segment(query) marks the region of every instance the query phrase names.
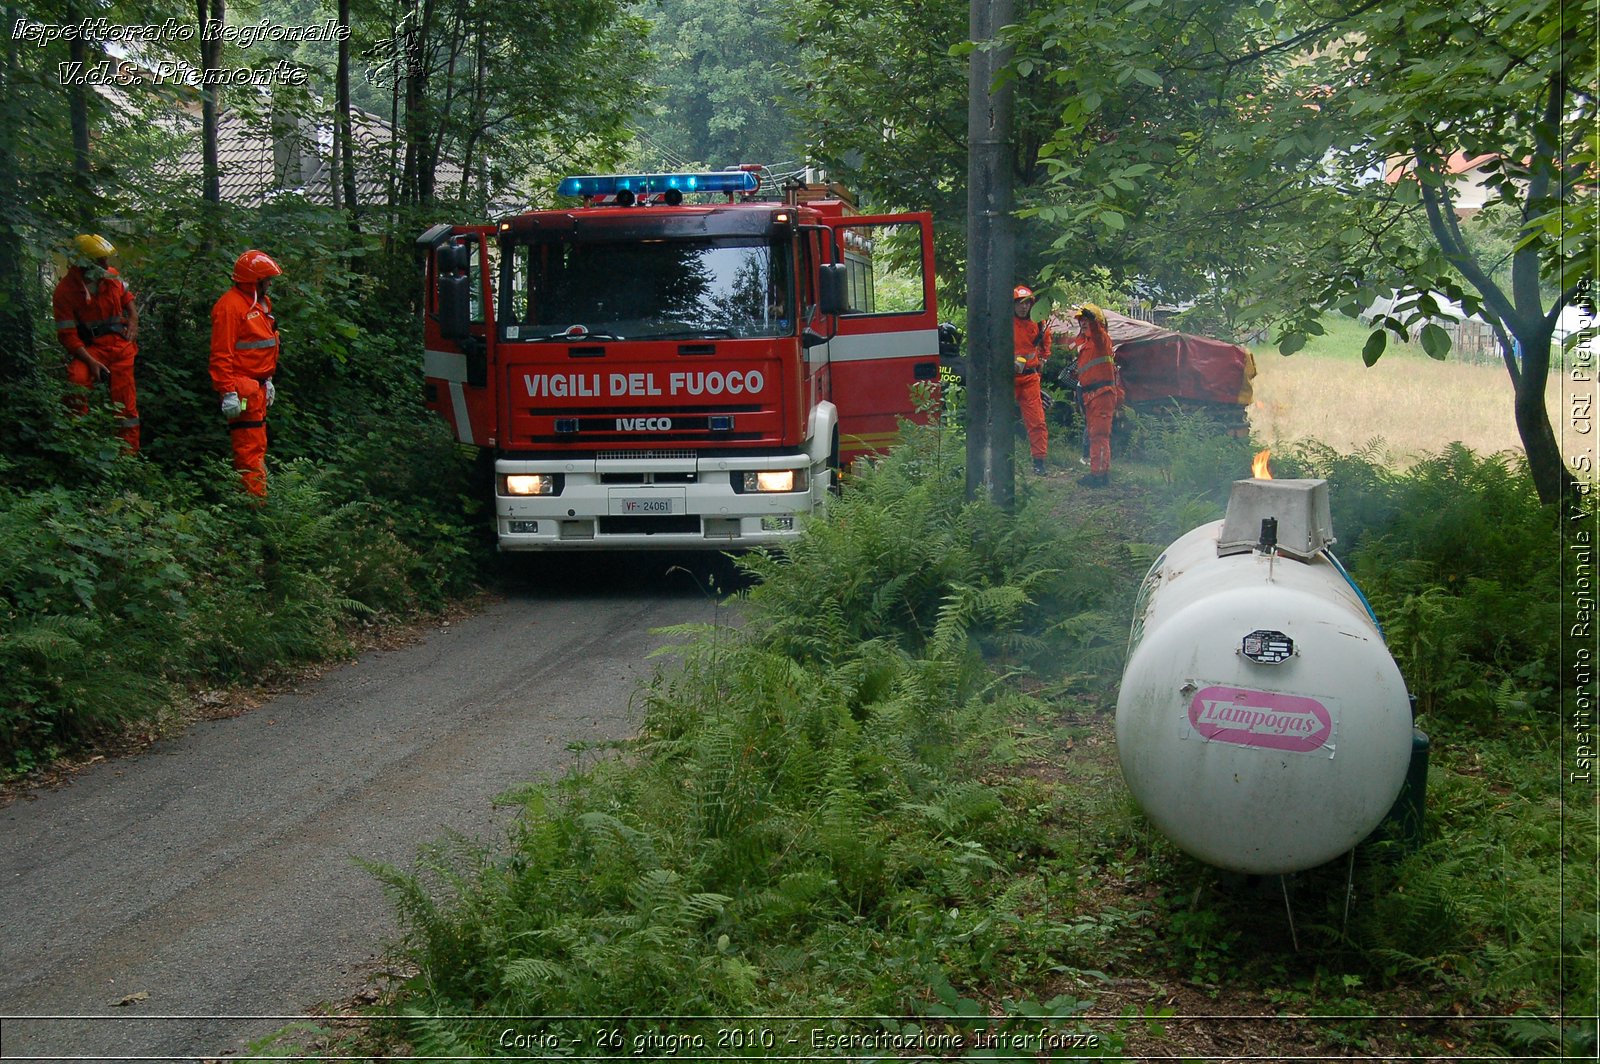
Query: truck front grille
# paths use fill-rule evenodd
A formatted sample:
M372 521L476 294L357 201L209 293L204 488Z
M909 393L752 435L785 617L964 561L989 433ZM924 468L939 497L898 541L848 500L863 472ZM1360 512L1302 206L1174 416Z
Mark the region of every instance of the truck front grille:
M691 459L697 457L697 452L690 450L636 450L632 451L599 451L596 456L598 461L638 461L668 459Z
M691 484L698 482L698 475L692 472L677 473L667 472L654 472L652 473L602 473L599 478L601 483L606 485Z

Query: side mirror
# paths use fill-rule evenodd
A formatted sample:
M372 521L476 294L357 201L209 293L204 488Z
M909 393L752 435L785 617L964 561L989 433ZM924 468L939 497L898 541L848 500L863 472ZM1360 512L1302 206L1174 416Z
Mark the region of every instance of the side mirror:
M441 335L447 339L460 340L470 335L470 287L472 282L468 274L469 250L464 244L445 244L435 249L437 308Z
M469 249L465 244L447 243L438 247L435 252L435 259L439 276L467 273L469 269Z
M847 267L842 264L824 264L819 267L819 305L823 314L834 315L848 313L850 309L847 278Z
M950 360L960 357L962 334L952 322L941 322L938 326L939 353L942 360Z
M438 301L438 313L441 335L448 339L461 340L470 335L470 279L464 275L441 276L437 281Z

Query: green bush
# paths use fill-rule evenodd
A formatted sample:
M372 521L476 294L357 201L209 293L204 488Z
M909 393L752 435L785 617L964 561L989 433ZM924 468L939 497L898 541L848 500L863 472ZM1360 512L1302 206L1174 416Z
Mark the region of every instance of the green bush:
M124 458L115 459L100 486L0 491L0 772L19 769L160 711L181 685L261 679L288 665L340 654L346 646L342 627L352 619L434 605L470 584L476 574L458 493L436 494L450 479L441 477L406 505L363 498L358 477L305 462L271 463L271 492L263 504L251 503L237 488L237 475L218 457L193 472L164 475L147 463ZM395 440L396 452L421 445Z
M174 649L168 637L188 612L194 537L181 519L132 494L117 495L96 507L63 487L20 494L0 493L0 767L15 763L23 751L35 752L83 738L116 721L150 713L165 701L162 675L173 663Z
M70 415L59 347L43 313L34 337L35 362L0 392L0 467L6 478L0 507L0 774L20 769L159 711L184 685L259 680L288 665L343 653L346 625L359 618L439 606L477 581L482 550L472 463L421 403L420 345L411 306L416 278L405 257L382 254L378 236L352 234L343 214L287 200L259 211L177 209L146 220L165 235L158 245L126 247L124 265L141 307L138 375L144 446L138 459L125 455L112 430L115 414L102 389L93 393L87 416ZM268 248L286 270L272 290L284 344L270 429L270 495L263 505L250 504L239 491L208 371L210 306L229 283L234 256L250 246Z
M739 566L759 581L748 597L754 613L764 621L770 643L799 661L831 663L864 641L885 638L909 653L941 652L934 644L938 631L973 637L973 647L1052 674L1075 670L1108 672L1118 666L1125 637L1128 581L1135 569L1129 550L1086 515L1070 517L1052 513L1045 495L1026 497L1017 514L1008 516L986 502L963 503L963 474L951 441L937 428L908 426L894 455L853 477L850 492L831 502L826 517L808 524L806 537L781 554L756 553L740 559Z
M976 648L1027 628L1046 642L1068 608L1094 613L1117 582L1096 554L1061 551L1052 523L1038 516L1014 522L960 501L959 471L940 461L937 430L915 430L908 444L854 481L785 556L757 555L742 561L763 582L749 592L744 626L682 629L684 668L657 678L647 694L644 726L623 754L526 793L513 849L503 856L465 847L434 848L416 872L381 871L403 914L411 960L419 967L405 1000L418 1014L757 1014L765 1012L890 1013L927 1007L934 987L977 981L1039 962L1040 931L1025 916L1064 897L1043 870L1063 866L1070 839L1048 833L1019 785L984 776L1014 754L1013 720L1040 707L997 683ZM411 1043L481 1052L494 1046L488 1025L417 1019L405 1029Z
M1595 810L1576 804L1563 809L1560 795L1542 768L1558 755L1531 732L1506 740L1478 740L1471 749L1444 753L1440 770L1430 774L1429 815L1434 821L1431 841L1369 887L1372 901L1358 912L1354 932L1375 966L1391 978L1401 973L1439 983L1476 1002L1540 1006L1595 986L1596 892L1592 877L1568 874L1574 869L1594 867ZM1543 756L1530 761L1530 746Z
M1327 477L1339 552L1371 602L1424 720L1491 733L1507 722L1550 721L1558 710L1560 538L1554 509L1539 506L1524 459L1508 454L1483 457L1456 445L1401 472L1390 471L1376 454L1338 455L1324 447L1304 447L1284 457L1287 474Z
M681 628L683 666L652 682L641 734L560 781L527 789L512 846L503 853L453 843L429 849L417 871L378 870L399 905L416 974L402 995L404 1040L426 1052L493 1056L497 1028L477 1015L919 1013L934 1021L1045 1009L1002 996L1114 975L1184 978L1213 992L1238 985L1292 1010L1366 1015L1387 1009L1391 989L1480 1009L1543 1008L1593 979L1593 889L1563 887L1561 860L1592 866L1592 817L1563 839L1561 800L1540 768L1551 756L1535 727L1553 721L1554 625L1547 623L1553 529L1517 463L1452 451L1401 474L1373 454L1337 455L1312 446L1279 458L1281 475L1329 475L1343 553L1369 592L1411 686L1437 728L1428 843L1409 855L1378 847L1356 865L1352 896L1342 863L1296 877L1294 933L1283 922L1284 890L1246 890L1182 856L1139 817L1106 765L1067 754L1074 712L1105 706L1119 666L1141 546L1154 522L1215 515L1247 446L1184 437L1182 425L1162 430L1164 479L1114 499L1030 490L1014 518L962 501L956 432L918 428L890 457L857 474L793 549L740 562L759 582L745 596L743 625ZM1363 1045L1366 1028L1324 1032ZM1530 631L1502 636L1508 614Z

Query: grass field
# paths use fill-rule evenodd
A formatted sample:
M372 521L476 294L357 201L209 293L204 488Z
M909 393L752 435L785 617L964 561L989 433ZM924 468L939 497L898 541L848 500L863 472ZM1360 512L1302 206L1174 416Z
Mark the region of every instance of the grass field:
M1328 331L1291 357L1280 356L1271 344L1254 348L1258 371L1251 417L1254 438L1269 444L1313 438L1341 450L1355 450L1380 437L1397 464L1404 466L1421 453L1436 452L1456 440L1483 454L1521 447L1513 419L1511 383L1503 366L1428 359L1419 345L1393 343L1374 367L1365 367L1359 355L1369 330L1352 320L1333 317L1324 321ZM1560 372L1552 372L1546 399L1557 433L1562 432L1563 382Z

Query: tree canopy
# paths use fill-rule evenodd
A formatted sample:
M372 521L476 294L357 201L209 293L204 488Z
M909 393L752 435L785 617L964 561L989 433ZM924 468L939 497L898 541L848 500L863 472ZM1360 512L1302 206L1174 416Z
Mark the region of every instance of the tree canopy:
M1400 315L1379 323L1392 333L1418 328L1439 291L1484 314L1501 331L1517 421L1543 499L1553 502L1567 480L1543 404L1555 317L1595 268L1594 218L1596 57L1593 6L1570 0L1509 0L1465 7L1440 0L1371 0L1332 9L1307 0L1061 0L1022 4L1010 38L1016 104L1013 143L1023 240L1018 273L1056 279L1065 295L1103 286L1196 307L1215 322L1277 322L1284 352L1295 351L1326 310L1354 313L1393 289L1417 293ZM799 12L818 154L890 203L933 203L949 233L959 216L960 167L967 147L960 115L966 4L899 0L873 5L813 1ZM1470 221L1460 216L1444 167L1455 152L1494 158L1490 207ZM1508 262L1480 262L1473 250L1493 243L1496 225L1512 236ZM1424 331L1429 353L1443 356L1442 331ZM1377 333L1366 348L1369 360L1381 356L1384 339Z
M331 426L361 416L361 389L405 387L393 364L395 350L409 350L416 288L410 249L415 235L442 215L470 222L512 194L542 200L551 168L608 165L620 157L633 107L643 98L644 25L626 0L567 0L509 5L469 0L272 0L180 4L172 0L44 0L4 6L7 33L0 59L0 374L7 382L3 434L10 454L45 461L69 429L58 401L60 348L49 328L49 294L71 234L100 231L116 245L140 308L139 371L149 461L185 465L212 450L202 366L208 309L244 247L267 248L286 270L276 295L302 342L293 363L305 376L288 390L322 428L301 434L309 449L338 442ZM352 141L333 135L353 108L362 108ZM229 34L217 40L204 26L219 15ZM223 75L223 87L200 85L204 69ZM201 122L202 100L214 105L219 120Z
M1413 294L1376 325L1365 356L1380 358L1391 335L1418 332L1430 353L1443 356L1443 334L1424 320L1441 294L1486 317L1500 333L1516 419L1545 500L1567 482L1543 405L1557 316L1594 274L1597 80L1593 4L1579 0L1502 0L1466 7L1443 0L1367 0L1331 8L1312 0L1020 0L1005 74L1015 96L1011 151L1021 229L1018 275L1047 282L1059 298L1142 298L1177 303L1221 330L1274 322L1283 351L1294 351L1330 309L1354 314L1394 290ZM305 86L229 87L212 96L225 112L322 137L356 106L396 132L380 144L338 136L334 203L353 223L404 235L399 207L454 200L472 217L498 203L539 201L550 169L617 164L631 140L638 164L821 163L879 207L931 207L937 218L943 295L960 297L965 264L967 4L948 0L801 0L780 17L751 2L713 9L683 0L548 0L512 5L468 0L219 0L46 0L5 10L11 24L68 24L92 14L114 25L194 24L221 11L231 23L349 24L348 55L324 41L231 43L204 57L194 36L160 35L130 52L93 40L7 38L0 80L0 310L15 353L30 345L39 250L90 224L133 233L138 205L178 206L199 191L199 174L177 163L200 95L181 78L105 89L61 81L61 63L119 60L261 71L285 62L313 73ZM1474 159L1489 173L1487 205L1471 216L1457 200L1451 160ZM381 193L356 192L354 171L380 174ZM365 217L370 198L390 205L380 221Z
M642 169L673 169L696 163L717 168L744 163L757 163L788 170L804 163L806 147L792 112L796 88L793 82L793 42L784 17L771 6L751 0L711 5L688 0L656 0L640 8L651 24L649 44L655 56L648 77L654 95L649 107L638 109L631 123L639 140L637 150Z

